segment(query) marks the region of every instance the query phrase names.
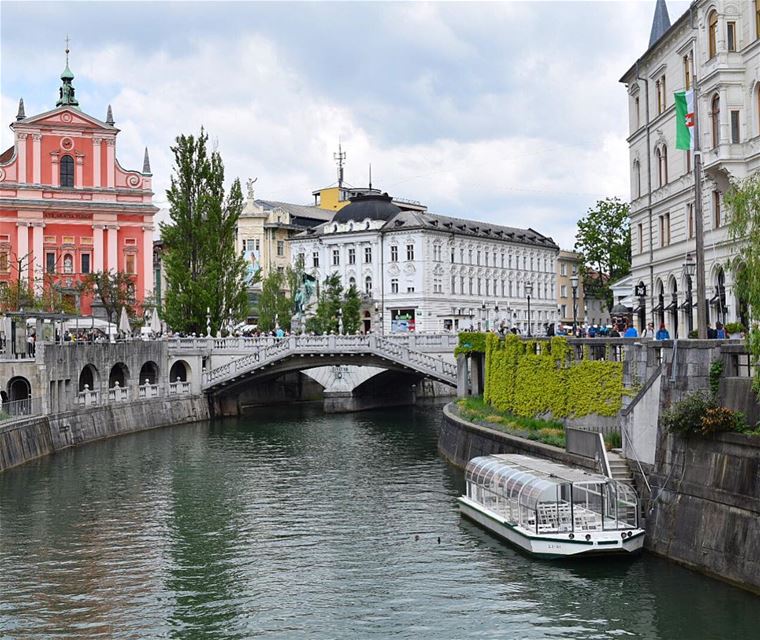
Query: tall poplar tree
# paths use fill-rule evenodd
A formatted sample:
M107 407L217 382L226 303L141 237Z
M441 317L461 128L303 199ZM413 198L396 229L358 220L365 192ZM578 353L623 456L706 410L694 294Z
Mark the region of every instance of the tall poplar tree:
M224 187L224 167L220 154L216 151L208 152L208 136L202 128L199 137L181 135L176 138L176 145L171 148L175 158L175 166L167 196L170 206L171 223L160 225L164 248L163 256L167 280L165 319L174 330L205 335L207 308L211 317L211 329L214 334L230 320L239 320L247 314L247 295L244 282L245 264L242 256L237 254L235 244L235 231L243 206L243 197L239 180L235 179L227 196Z

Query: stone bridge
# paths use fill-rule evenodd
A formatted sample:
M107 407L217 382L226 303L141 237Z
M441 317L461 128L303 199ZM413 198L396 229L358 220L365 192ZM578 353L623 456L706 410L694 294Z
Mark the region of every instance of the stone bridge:
M212 353L218 358L223 355L243 355L207 369L202 373L201 386L205 392L213 393L225 387L249 381L253 378L269 377L290 371L302 371L310 368L341 365L367 366L412 373L452 387L456 387L457 367L453 361L448 361L444 356L452 357L457 337L446 334L422 334L396 337L385 337L377 335L340 335L312 336L302 335L262 339L220 339L214 341ZM180 342L176 349L181 350L183 346Z

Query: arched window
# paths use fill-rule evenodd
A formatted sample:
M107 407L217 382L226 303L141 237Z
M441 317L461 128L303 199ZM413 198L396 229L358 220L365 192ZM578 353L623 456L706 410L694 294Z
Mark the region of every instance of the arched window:
M60 161L60 186L70 188L74 187L74 162L72 157L68 155L64 155Z
M64 274L69 274L73 273L73 257L69 254L65 254L63 259L64 269Z
M365 279L365 292L368 296L372 294L372 280L371 276L367 276Z
M663 145L657 148L655 152L657 160L658 178L658 186L662 187L666 185L668 181L667 158L667 147Z
M718 94L715 94L712 99L711 104L711 114L712 136L712 141L713 147L717 147L720 142L720 99Z
M634 160L633 165L633 190L635 199L641 197L641 171L640 164L638 160Z
M717 28L718 16L717 12L714 10L710 12L708 19L708 39L709 57L711 58L715 56L717 52Z

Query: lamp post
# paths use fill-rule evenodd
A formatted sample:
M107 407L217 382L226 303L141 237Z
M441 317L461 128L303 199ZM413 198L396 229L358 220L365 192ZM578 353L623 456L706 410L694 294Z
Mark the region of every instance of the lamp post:
M379 303L376 301L374 304L376 323L378 326L381 336L384 330L382 320L382 316Z
M531 317L530 304L531 296L533 292L533 284L529 282L525 283L524 287L527 300L528 329L527 337L532 337L531 328Z
M343 313L342 308L337 309L338 321L338 334L341 335L343 334L343 328L344 330L343 321Z
M498 301L494 301L494 328L495 332L500 330L499 319L499 308Z
M484 323L484 328L487 332L489 328L488 323L488 309L486 305L486 301L484 299L482 302L481 309L481 313Z
M685 261L683 265L683 269L687 279L687 325L689 334L693 329L693 319L692 296L692 279L696 272L696 262L692 257L690 253L687 253Z
M570 278L572 288L573 298L573 337L577 336L577 291L579 279L577 275Z

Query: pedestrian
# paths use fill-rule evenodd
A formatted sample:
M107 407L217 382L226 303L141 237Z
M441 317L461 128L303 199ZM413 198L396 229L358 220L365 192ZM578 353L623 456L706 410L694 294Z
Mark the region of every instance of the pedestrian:
M727 335L724 326L721 322L717 322L716 325L716 338L719 339L726 339Z
M666 328L664 323L661 323L660 327L656 335L656 340L669 340L670 338L668 330Z
M555 335L554 323L548 323L546 327L546 333L547 337L551 337Z
M707 338L710 339L717 339L717 331L708 324L707 329Z
M630 338L637 338L638 336L638 332L635 327L631 324L628 324L624 334L623 337Z
M654 322L649 322L646 327L641 334L641 338L655 338Z

